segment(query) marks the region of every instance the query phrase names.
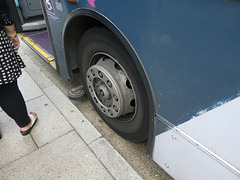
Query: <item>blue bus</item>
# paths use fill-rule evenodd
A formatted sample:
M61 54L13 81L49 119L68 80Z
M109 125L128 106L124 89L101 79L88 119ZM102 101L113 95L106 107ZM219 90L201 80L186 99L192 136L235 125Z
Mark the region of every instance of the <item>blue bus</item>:
M138 0L127 1L85 0L40 0L44 13L58 71L62 77L68 81L74 80L75 74L79 73L89 98L98 113L102 118L117 134L130 141L137 142L148 140L148 149L147 154L168 173L175 179L240 179L240 129L240 48L240 2L236 0L154 0L150 1Z

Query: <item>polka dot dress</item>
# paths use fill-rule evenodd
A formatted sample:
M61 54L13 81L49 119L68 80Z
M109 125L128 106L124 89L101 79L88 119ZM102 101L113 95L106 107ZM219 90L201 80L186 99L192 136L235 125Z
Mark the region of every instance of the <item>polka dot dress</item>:
M0 85L12 83L14 81L21 75L21 68L24 68L25 66L22 60L15 49L14 44L13 46L12 42L7 36L4 30L0 30Z

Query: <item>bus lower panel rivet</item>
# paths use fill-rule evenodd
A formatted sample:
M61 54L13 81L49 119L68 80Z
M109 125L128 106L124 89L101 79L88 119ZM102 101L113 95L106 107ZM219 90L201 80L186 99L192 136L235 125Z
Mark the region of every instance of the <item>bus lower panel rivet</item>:
M176 136L172 135L172 137L175 141L176 137Z
M168 169L169 167L169 166L166 162L165 165Z

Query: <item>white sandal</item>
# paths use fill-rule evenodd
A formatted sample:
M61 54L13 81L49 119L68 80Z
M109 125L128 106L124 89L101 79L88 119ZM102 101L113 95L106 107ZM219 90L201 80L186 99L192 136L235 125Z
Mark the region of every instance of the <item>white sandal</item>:
M24 131L19 130L21 131L19 132L24 136L28 135L31 131L38 119L38 116L36 115L37 117L36 120L32 114L34 113L30 112L29 115L28 115L31 120L32 123L30 128L28 130Z

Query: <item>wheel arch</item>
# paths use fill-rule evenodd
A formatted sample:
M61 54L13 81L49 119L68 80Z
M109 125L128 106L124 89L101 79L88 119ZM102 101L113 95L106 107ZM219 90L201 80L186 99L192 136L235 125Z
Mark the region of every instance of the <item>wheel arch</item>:
M111 31L123 45L126 49L132 58L134 63L138 70L147 92L148 99L149 103L150 115L149 124L148 149L147 154L151 157L154 144L156 124L156 120L155 115L157 111L157 105L153 89L144 67L140 60L139 56L137 54L134 49L126 38L117 27L112 24L109 20L100 14L92 10L88 9L77 9L70 14L67 19L64 26L63 31L63 37L64 51L68 70L71 80L73 77L74 72L79 72L77 52L78 50L78 45L83 34L89 29L97 26L104 27Z

